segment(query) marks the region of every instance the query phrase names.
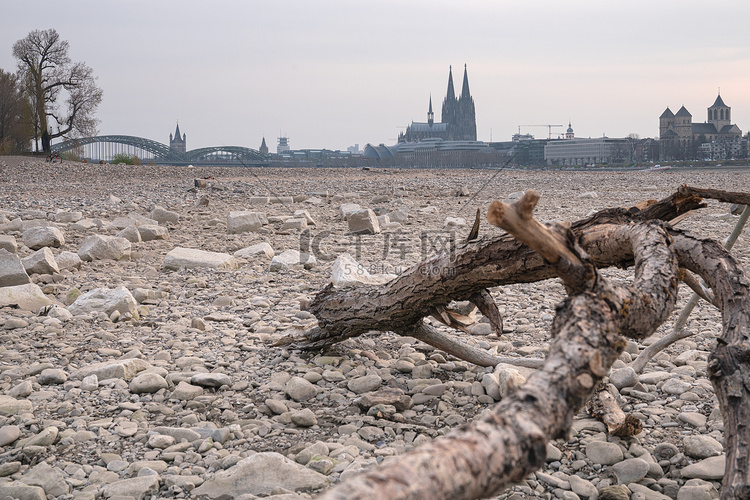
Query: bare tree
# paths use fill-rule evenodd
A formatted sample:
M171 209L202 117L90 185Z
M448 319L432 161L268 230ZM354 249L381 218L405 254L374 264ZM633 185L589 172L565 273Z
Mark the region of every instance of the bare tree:
M49 151L49 141L58 137L95 135L98 122L94 114L102 98L102 91L97 85L92 69L82 62L72 63L68 54L69 46L68 42L61 39L55 29L32 31L23 39L17 41L13 47L13 55L18 61L19 72L23 79L28 99L33 112L32 123L36 147L38 151L38 142L41 137L44 151ZM57 131L50 130L53 125Z
M24 125L24 117L28 115L28 109L25 105L22 86L17 75L0 70L0 153L21 151L28 148L31 135Z

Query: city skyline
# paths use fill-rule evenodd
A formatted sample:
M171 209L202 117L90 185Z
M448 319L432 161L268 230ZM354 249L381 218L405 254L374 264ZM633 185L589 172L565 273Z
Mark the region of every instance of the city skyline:
M448 66L458 69L467 64L476 106L477 140L507 141L519 131L547 138L547 127L522 127L527 124L564 124L552 130L554 138L571 121L577 137L624 137L633 132L643 137L659 137L658 117L667 106L675 110L684 105L701 123L718 92L733 111L733 121L746 132L750 124L750 34L744 29L750 6L740 1L720 1L707 8L705 3L667 1L654 4L642 1L619 4L592 1L503 3L484 1L462 3L428 2L353 4L344 1L251 3L228 1L213 3L183 1L108 3L106 9L97 9L93 3L79 0L63 3L40 0L31 10L24 1L8 0L0 23L0 69L16 71L11 45L33 30L54 28L70 45L70 57L91 66L105 95L98 111L100 134L134 135L166 143L178 120L187 137L188 149L220 145L259 147L263 136L273 152L278 135L288 136L292 149L313 148L344 149L355 144L392 144L412 121L425 121L429 95L444 96Z

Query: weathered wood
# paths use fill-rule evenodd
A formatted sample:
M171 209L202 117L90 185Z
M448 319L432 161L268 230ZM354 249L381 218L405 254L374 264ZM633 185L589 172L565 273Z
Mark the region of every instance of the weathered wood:
M636 435L642 431L643 426L640 420L632 415L623 412L616 400L604 384L601 383L594 396L590 398L586 404L586 410L588 414L603 421L607 425L608 431L611 435L621 437L628 437Z
M641 224L627 227L636 263L636 278L632 289L620 289L610 286L594 269L582 289L564 302L553 322L551 332L554 339L548 356L542 368L530 376L527 383L472 423L461 427L444 438L426 444L380 468L371 469L326 493L323 499L446 499L481 498L495 494L506 485L520 480L544 464L546 444L550 439L565 436L574 416L619 355L625 344L618 332L625 330L636 336L649 335L658 325L662 314L635 322L630 316L652 316L655 312L645 299L645 294L669 311L676 300L676 263L670 249L656 250L652 246L669 246L669 238L659 224ZM666 273L652 273L657 268L667 269Z

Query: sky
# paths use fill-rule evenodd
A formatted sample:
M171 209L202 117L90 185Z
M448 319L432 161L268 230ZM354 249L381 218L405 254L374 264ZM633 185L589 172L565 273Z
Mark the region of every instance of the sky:
M258 148L264 136L272 152L280 134L288 137L292 149L344 149L355 144L392 144L410 122L426 120L428 101L432 94L436 122L446 93L449 66L453 66L456 91L460 93L464 64L476 108L478 140L506 141L517 131L547 138L549 124L565 126L552 128L554 138L571 123L577 137L658 136L658 117L668 105L674 113L683 105L692 113L694 122L703 122L720 89L723 101L732 108L732 120L746 133L750 127L750 1L638 0L625 1L554 0L428 0L277 0L271 1L227 0L34 0L3 0L0 19L0 69L16 71L11 46L34 29L55 29L70 45L70 59L84 62L92 68L104 95L97 113L100 133L140 136L167 144L177 122L187 137L187 150L218 145Z

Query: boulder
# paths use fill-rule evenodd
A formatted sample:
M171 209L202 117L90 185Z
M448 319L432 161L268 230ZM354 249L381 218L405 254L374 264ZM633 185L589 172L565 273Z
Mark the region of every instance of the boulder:
M181 247L174 247L165 257L162 264L162 269L173 270L178 270L184 268L202 268L225 269L235 269L237 266L237 260L229 254L192 249Z
M281 230L299 230L301 231L307 229L308 225L306 218L292 218L285 220L281 227Z
M11 253L16 253L18 249L17 244L15 237L8 235L0 234L0 250L3 249Z
M159 224L165 224L169 223L174 224L178 224L180 219L180 215L176 212L169 210L157 205L152 211L149 216Z
M262 242L236 251L233 255L236 257L249 260L253 260L258 257L274 258L275 253L270 244L266 242Z
M28 284L30 281L28 274L21 260L15 253L11 253L7 250L3 248L0 251L0 287L4 287Z
M345 221L354 213L362 209L361 205L354 203L342 203L339 208L339 212L341 219Z
M37 250L43 247L59 247L65 244L65 240L62 231L55 227L48 226L46 227L32 227L23 231L23 243L32 250Z
M270 266L270 271L280 271L289 269L295 266L300 265L308 269L312 267L316 264L316 260L313 255L305 253L301 253L297 250L289 249L273 257Z
M339 256L334 263L332 271L332 276L331 280L335 287L340 287L355 286L361 284L374 284L378 285L383 284L397 277L395 274L370 274L366 268L359 263L349 254L346 253Z
M138 243L142 241L140 233L138 229L135 225L131 225L121 230L116 236L120 238L124 238L133 243Z
M0 287L0 307L10 306L14 306L23 310L37 312L43 307L54 303L42 291L39 286L33 283L20 285Z
M231 211L227 217L227 230L229 234L239 234L247 232L254 232L259 230L263 225L263 219L260 213L252 211Z
M80 269L82 262L78 254L71 252L67 251L63 251L57 256L56 261L59 270L72 269Z
M56 222L68 224L71 223L75 223L79 221L83 218L82 212L78 211L70 211L60 210L54 214L54 218Z
M96 363L82 367L74 371L70 375L70 379L81 380L95 375L97 380L104 380L116 378L118 379L131 380L140 372L152 368L150 364L146 361L138 358L127 358Z
M155 225L141 225L137 229L140 235L141 240L143 241L164 240L168 239L169 235L168 229L166 227Z
M106 260L125 260L130 258L131 244L127 239L110 236L96 235L91 235L83 241L78 251L78 255L83 261Z
M59 273L59 269L52 251L47 247L43 247L21 261L25 269L28 274L48 274Z
M361 234L375 234L380 233L380 228L377 217L371 209L362 209L364 210L359 210L350 214L348 218L348 225L350 233Z
M227 498L237 498L243 495L260 495L267 496L276 490L281 489L297 492L316 490L327 486L329 482L327 477L292 461L277 452L262 452L243 459L233 466L225 471L219 472L200 486L191 491L191 495L198 496L204 495L210 499Z
M81 315L99 312L103 312L109 316L115 311L119 311L120 315L128 313L134 318L138 319L138 305L129 290L124 287L120 287L115 289L103 288L97 288L81 295L68 308L69 312L74 315Z

